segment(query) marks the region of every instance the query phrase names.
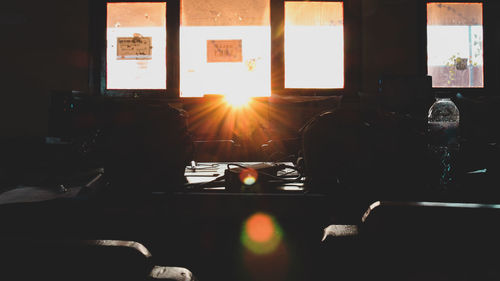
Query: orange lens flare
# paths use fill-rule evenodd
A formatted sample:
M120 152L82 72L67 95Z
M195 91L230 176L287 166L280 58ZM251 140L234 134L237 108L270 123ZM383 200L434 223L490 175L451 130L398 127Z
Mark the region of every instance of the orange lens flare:
M248 219L246 223L246 228L248 235L250 239L256 242L266 242L270 240L275 230L273 223L271 219L267 214L257 213Z
M251 252L258 255L269 254L275 251L277 247L281 244L282 234L283 236L281 229L274 219L274 218L267 214L258 212L249 217L244 223L241 238L242 244Z
M252 185L256 182L256 178L251 176L248 176L243 179L243 183L248 186L251 185Z
M239 177L240 181L244 184L248 186L255 184L255 181L256 183L258 177L258 173L255 169L249 168L247 168L240 172Z

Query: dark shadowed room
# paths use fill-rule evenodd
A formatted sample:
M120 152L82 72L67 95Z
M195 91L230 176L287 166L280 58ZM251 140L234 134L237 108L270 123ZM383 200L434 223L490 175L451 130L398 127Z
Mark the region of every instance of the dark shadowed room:
M109 0L37 1L6 1L0 10L1 51L3 55L0 112L0 280L137 280L205 281L426 280L439 281L500 280L500 125L500 54L500 2L495 0L211 0L117 1Z

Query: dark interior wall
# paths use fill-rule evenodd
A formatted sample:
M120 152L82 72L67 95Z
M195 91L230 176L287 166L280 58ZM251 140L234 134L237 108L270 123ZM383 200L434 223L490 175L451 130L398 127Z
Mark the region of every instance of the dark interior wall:
M363 91L376 91L378 86L378 80L381 75L391 75L395 74L410 75L422 74L422 64L425 64L425 59L421 54L421 43L422 31L420 27L419 18L423 16L419 6L420 0L363 0L362 11L362 87Z
M54 90L78 90L87 91L88 84L88 0L65 1L61 0L39 1L29 0L27 1L4 1L0 10L0 23L1 37L0 52L2 56L2 88L0 106L0 137L31 136L43 136L47 134L48 124L48 113L50 101L50 93Z

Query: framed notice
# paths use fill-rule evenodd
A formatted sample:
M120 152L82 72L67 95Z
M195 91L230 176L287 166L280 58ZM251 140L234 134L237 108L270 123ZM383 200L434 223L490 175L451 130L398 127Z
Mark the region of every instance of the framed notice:
M117 60L148 60L152 59L152 37L145 37L136 36L132 37L117 37Z
M207 63L222 62L242 62L242 39L238 40L207 40Z

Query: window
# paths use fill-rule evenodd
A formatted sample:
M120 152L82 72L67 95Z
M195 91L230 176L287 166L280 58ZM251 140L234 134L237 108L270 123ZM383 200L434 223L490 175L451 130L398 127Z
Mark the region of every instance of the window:
M452 88L456 87L465 88L484 88L483 45L483 3L427 3L427 42L428 64L428 73L432 78L433 87L441 87Z
M181 0L180 54L180 97L200 97L206 94L218 94L228 96L248 97L255 96L271 96L271 39L270 16L270 0L241 0L237 1L213 0L200 1L196 0Z
M344 88L344 58L343 25L343 2L296 2L286 1L285 7L285 88Z
M106 89L166 89L166 3L107 3L107 23L106 34L107 46L106 50L107 70Z
M360 70L357 64L352 64L347 73L344 65L361 55L353 52L361 49L359 45L360 39L352 34L360 31L359 23L353 24L352 16L346 29L343 1L247 0L185 0L121 2L99 0L92 11L94 15L101 16L91 22L94 27L106 26L105 30L99 29L101 33L94 36L95 42L92 47L96 54L90 82L92 89L106 95L130 95L155 93L173 98L184 97L202 97L206 95L221 95L246 98L251 97L269 97L271 93L283 94L327 95L341 93L348 88L350 92L356 93L357 81ZM353 0L355 4L347 6L351 9L347 14L354 15L360 11L360 0ZM349 48L345 53L344 38L346 32L350 34ZM346 75L351 78L346 88Z

